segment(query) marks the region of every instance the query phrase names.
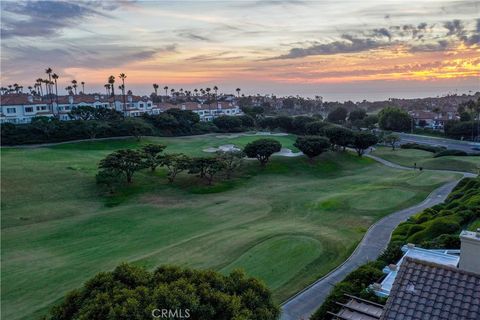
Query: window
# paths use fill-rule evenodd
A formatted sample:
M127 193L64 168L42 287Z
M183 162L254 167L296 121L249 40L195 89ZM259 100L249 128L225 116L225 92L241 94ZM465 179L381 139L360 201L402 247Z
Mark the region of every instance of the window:
M25 107L25 112L33 112L33 107Z
M16 108L7 108L7 113L16 113Z
M46 110L46 106L41 106L41 110L44 110L42 111Z

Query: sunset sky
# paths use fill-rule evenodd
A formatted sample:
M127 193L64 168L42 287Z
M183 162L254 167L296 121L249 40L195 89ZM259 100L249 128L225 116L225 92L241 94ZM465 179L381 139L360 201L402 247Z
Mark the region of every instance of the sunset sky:
M190 89L218 86L222 92L233 92L239 86L244 94L319 95L328 100L372 100L393 97L421 97L480 90L480 1L403 0L365 1L57 1L1 1L1 86L18 83L26 88L40 77L45 77L44 69L51 66L59 76L62 90L73 79L86 82L87 92L102 91L109 75L127 74L126 87L138 94L150 94L153 83L177 89Z

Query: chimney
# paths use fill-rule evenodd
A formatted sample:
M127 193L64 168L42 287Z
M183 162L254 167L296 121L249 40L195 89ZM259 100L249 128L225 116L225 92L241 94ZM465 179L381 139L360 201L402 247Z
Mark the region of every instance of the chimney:
M185 104L182 104L181 109L182 110L186 110L186 108Z
M459 268L467 271L475 273L480 274L480 228L478 228L476 232L466 231L462 231L460 235L461 244Z
M128 95L128 101L130 104L133 100L132 96L130 95Z
M33 96L32 95L28 95L28 102L33 103Z
M96 102L97 101L99 100L99 95L95 95L94 97Z
M68 98L69 104L73 104L74 100L73 96L71 94Z

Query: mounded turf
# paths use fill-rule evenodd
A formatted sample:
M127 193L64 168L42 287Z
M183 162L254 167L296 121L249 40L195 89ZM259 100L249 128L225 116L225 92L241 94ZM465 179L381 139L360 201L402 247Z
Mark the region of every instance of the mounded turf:
M421 150L411 149L404 149L398 148L393 152L391 148L385 147L377 147L372 154L387 160L404 166L413 167L416 162L417 167L422 167L426 169L437 169L446 170L463 171L475 173L479 173L480 167L480 156L449 156L433 158L433 153Z
M273 291L277 301L281 301L301 289L345 260L371 224L386 214L419 202L436 187L459 176L455 174L421 172L409 172L387 168L367 158L359 158L351 153L325 153L313 165L303 158L274 157L265 169L260 169L256 161L247 161L236 178L207 187L192 176L183 175L172 185L166 183L165 172L160 170L153 174L147 171L135 175L133 184L120 190L114 197L107 197L97 189L94 178L99 160L107 154L119 148L134 148L146 143L155 142L168 145L167 151L201 155L202 149L228 144L242 146L258 137L219 138L211 135L198 137L144 139L140 142L130 139L63 144L51 147L2 150L2 319L30 319L43 313L68 291L79 286L86 280L98 272L111 269L124 260L153 268L159 264L172 263L202 268L212 268L226 272L238 267L244 268L251 275L261 277ZM273 137L295 152L293 136Z

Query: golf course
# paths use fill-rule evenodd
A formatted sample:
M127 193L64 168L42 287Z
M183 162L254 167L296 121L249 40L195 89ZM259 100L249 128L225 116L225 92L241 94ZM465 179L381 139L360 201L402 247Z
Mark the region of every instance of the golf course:
M432 152L414 149L398 149L392 150L392 148L380 146L375 149L372 154L379 157L397 164L408 167L413 167L416 162L417 167L428 169L462 171L470 172L478 174L480 167L480 156L446 156L434 158Z
M2 319L31 319L43 315L69 291L79 287L98 272L111 270L123 261L153 268L161 264L175 264L200 268L211 268L226 273L238 268L244 269L248 275L262 279L273 292L276 302L283 301L343 262L352 252L370 225L389 213L419 203L434 189L445 183L460 178L460 173L397 170L347 151L325 152L313 162L304 157L273 156L265 168L260 167L258 161L246 160L230 179L218 179L211 186L182 172L172 184L167 182L165 169L159 168L154 173L146 169L135 174L132 182L110 195L96 185L95 178L100 160L113 151L121 149L136 149L148 143L166 144L166 153L182 153L192 156L209 155L202 150L232 144L240 148L260 136L232 136L211 134L202 136L167 138L153 137L136 140L132 138L68 143L42 147L2 148L1 167L2 245ZM427 158L417 150L399 150L394 153L382 148L373 153L390 161L411 166L415 161L425 167L474 171L480 161L480 157L453 159L413 160ZM294 152L295 135L269 136ZM435 161L447 161L448 165L434 165Z

